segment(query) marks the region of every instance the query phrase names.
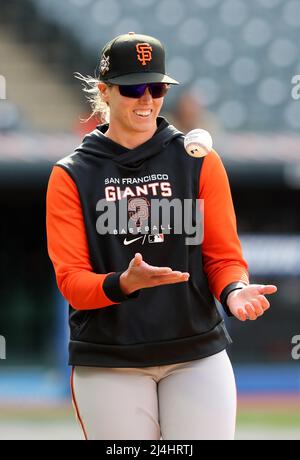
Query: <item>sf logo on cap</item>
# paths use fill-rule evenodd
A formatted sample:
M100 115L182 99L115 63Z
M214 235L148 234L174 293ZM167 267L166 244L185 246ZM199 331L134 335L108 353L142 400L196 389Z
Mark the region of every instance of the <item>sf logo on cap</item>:
M140 43L136 45L137 55L138 60L143 64L141 65L145 65L152 60L152 47L147 43Z

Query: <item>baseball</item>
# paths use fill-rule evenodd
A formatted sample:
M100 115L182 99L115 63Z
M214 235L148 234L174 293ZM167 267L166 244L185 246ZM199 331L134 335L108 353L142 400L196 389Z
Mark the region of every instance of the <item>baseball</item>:
M185 135L184 144L185 149L188 154L193 157L199 158L204 156L211 151L212 147L212 138L208 131L201 129L195 129L190 131Z

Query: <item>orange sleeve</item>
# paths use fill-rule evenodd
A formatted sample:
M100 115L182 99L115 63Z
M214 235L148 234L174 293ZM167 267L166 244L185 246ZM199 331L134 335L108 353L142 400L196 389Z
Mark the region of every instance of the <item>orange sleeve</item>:
M226 171L220 158L216 151L212 150L204 159L200 175L199 194L199 198L204 200L204 236L202 246L204 272L207 274L210 289L219 302L223 289L233 282L242 282L249 285L249 276L247 263L243 257L242 250L237 231L237 226L235 213L228 179Z
M97 274L92 271L82 212L77 187L67 172L59 166L55 166L52 171L48 185L46 201L46 221L48 252L54 267L58 287L64 297L75 309L82 310L96 309L114 304L105 294L103 290L103 283L108 274Z

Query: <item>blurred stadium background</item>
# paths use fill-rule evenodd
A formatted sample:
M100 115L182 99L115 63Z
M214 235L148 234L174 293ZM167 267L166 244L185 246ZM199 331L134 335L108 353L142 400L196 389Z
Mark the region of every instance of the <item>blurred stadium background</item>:
M300 101L292 97L292 78L300 73L299 41L300 37L300 2L295 0L127 0L0 0L0 114L1 288L0 333L6 340L6 359L0 359L0 439L83 439L72 412L68 382L67 351L68 332L66 303L56 288L54 274L47 255L45 228L45 198L48 178L54 161L73 151L84 133L92 129L95 120L85 126L78 121L90 112L79 84L72 75L75 71L92 75L96 73L101 47L115 35L132 31L156 36L164 42L167 50L168 72L182 83L181 88L172 88L165 102L163 114L183 130L204 127L212 132L216 149L222 158L230 179L240 235L253 283L278 284L278 293L271 297L272 308L260 321L241 323L232 319L227 321L234 343L229 350L237 379L239 402L237 439L300 439L300 362L292 357L292 338L300 333L299 308L300 276Z

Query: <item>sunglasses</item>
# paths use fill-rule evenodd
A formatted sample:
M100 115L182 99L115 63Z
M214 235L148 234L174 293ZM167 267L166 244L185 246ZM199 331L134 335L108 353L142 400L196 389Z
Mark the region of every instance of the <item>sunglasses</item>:
M120 94L123 96L131 98L139 98L144 95L147 87L153 99L160 98L165 96L169 89L169 85L162 83L144 83L146 84L124 85L118 85Z

